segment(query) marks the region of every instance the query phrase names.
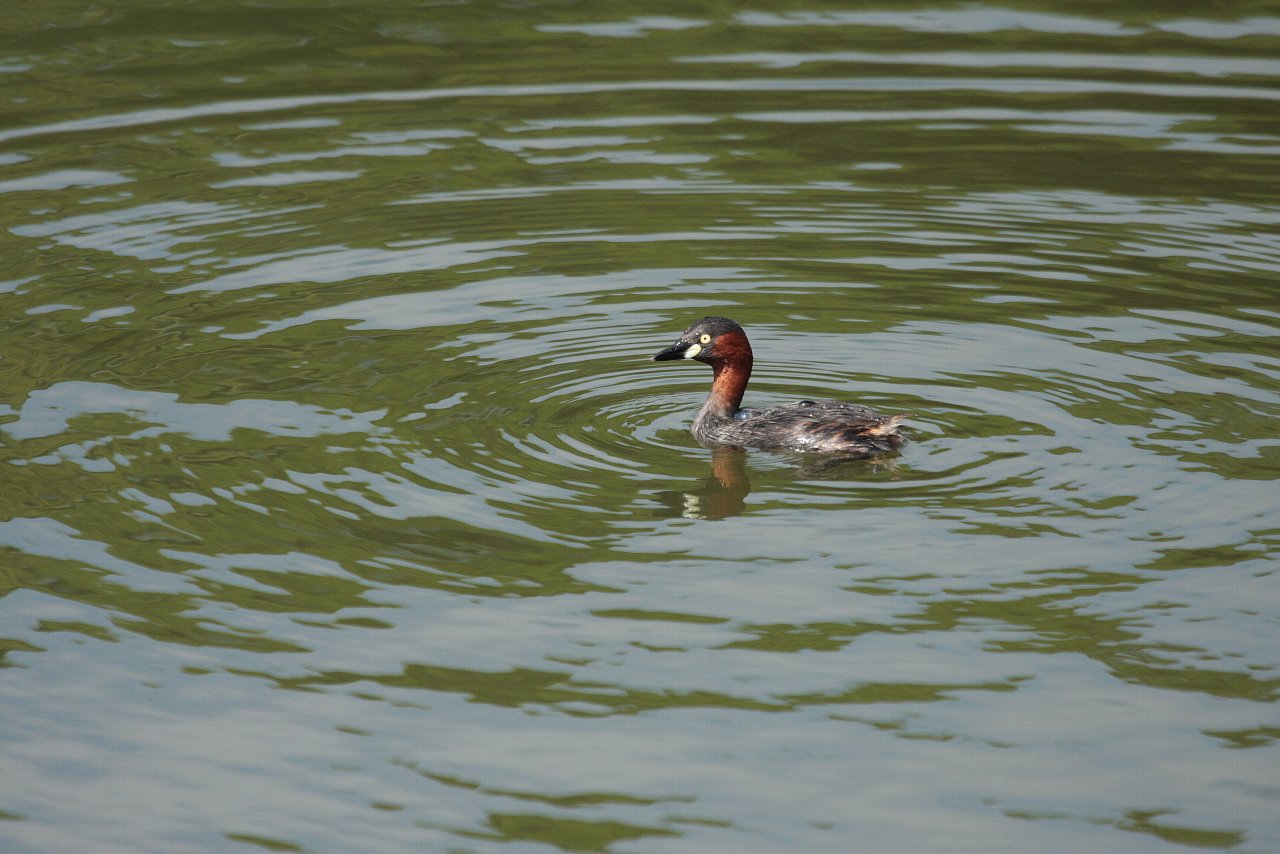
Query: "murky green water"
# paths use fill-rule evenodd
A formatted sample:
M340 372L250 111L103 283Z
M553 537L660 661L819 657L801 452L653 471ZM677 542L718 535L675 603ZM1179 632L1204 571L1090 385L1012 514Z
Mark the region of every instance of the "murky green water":
M1149 4L871 7L578 4L14 3L0 11L0 663L0 847L12 852L397 851L1280 851L1280 595L1275 561L1280 533L1280 7L1238 1L1187 14ZM758 363L747 403L831 395L913 414L912 444L893 458L829 466L798 457L701 450L685 430L710 381L704 366L646 361L693 319L731 315L751 332Z

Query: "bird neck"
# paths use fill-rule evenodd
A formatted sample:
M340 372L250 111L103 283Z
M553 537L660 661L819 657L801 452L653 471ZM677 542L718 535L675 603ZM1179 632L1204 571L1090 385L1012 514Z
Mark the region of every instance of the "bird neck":
M705 412L721 417L730 418L739 410L752 370L752 356L748 353L744 355L738 354L732 358L720 360L713 364L714 376L711 391L703 408Z

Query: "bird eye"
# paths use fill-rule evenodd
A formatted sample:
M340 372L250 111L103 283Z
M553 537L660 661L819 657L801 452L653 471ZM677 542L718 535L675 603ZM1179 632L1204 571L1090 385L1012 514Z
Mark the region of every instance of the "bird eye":
M712 336L707 333L702 333L699 338L699 342L704 345L707 344L711 341Z

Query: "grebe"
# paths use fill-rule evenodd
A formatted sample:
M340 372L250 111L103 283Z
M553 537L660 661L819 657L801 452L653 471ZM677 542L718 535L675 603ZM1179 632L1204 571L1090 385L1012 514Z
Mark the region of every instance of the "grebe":
M905 414L885 415L864 406L833 400L805 400L768 409L739 408L753 367L753 352L743 329L729 318L708 316L689 327L674 344L651 357L653 361L692 359L709 364L715 372L711 391L690 428L693 435L704 447L729 446L779 450L826 452L852 457L863 457L900 448L905 439L897 432Z

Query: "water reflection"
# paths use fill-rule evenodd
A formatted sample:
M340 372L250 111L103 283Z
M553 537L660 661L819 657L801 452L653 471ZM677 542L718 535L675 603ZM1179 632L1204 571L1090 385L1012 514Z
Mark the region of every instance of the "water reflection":
M902 471L897 453L865 458L834 455L772 454L729 447L718 447L709 450L711 472L695 486L658 492L652 497L663 505L665 516L714 521L737 516L746 511L751 488L749 465L752 459L769 458L766 465L798 483L850 480L857 482L869 476L878 479L887 474L896 480Z
M715 520L741 514L746 507L746 499L752 489L747 470L747 451L735 448L716 448L711 450L710 474L694 488L678 491L666 491L658 493L655 498L663 504L668 514L685 518Z
M234 843L297 850L415 850L531 843L564 850L848 850L850 838L880 850L1156 852L1169 846L1280 850L1274 823L1277 662L1274 634L1280 361L1276 360L1278 19L1219 8L1212 20L1118 7L1103 15L985 6L893 12L770 7L649 17L620 6L398 9L362 3L281 19L277 8L134 11L126 1L108 9L15 10L0 44L10 120L0 134L0 192L7 204L0 399L0 757L22 783L0 805L4 850L216 850ZM708 313L748 324L760 359L751 400L835 397L918 414L902 456L850 463L696 447L687 430L706 376L648 370L654 338Z

